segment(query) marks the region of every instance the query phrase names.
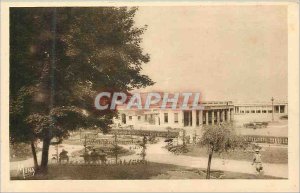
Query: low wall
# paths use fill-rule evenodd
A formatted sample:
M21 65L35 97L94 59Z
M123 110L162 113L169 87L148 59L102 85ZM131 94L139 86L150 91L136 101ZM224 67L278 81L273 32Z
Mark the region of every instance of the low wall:
M288 138L286 137L280 137L264 136L260 136L250 135L246 135L248 136L244 136L245 140L249 142L260 143L277 144L287 145L288 143Z

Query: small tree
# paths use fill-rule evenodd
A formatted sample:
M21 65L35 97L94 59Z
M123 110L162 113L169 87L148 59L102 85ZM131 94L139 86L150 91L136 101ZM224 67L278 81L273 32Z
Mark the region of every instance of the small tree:
M118 145L118 136L116 132L114 135L114 142L112 150L112 153L115 157L115 162L117 165L118 161L118 157L119 155L127 152L124 148Z
M217 153L227 152L227 151L236 149L237 148L245 148L247 144L244 139L240 136L236 134L232 124L228 123L224 124L213 125L205 126L203 132L200 142L201 145L207 147L208 153L209 154L206 178L209 179L210 177L211 160L214 152Z
M183 132L182 138L183 144L184 149L186 146L186 132L184 129L182 130Z
M146 153L146 146L147 142L147 138L144 134L142 142L140 145L142 147L142 151L140 155L141 155L143 161L145 161Z
M117 139L118 137L116 133L114 135L114 142L112 152L113 150L113 154L115 157L115 161L117 165L118 160L118 156L121 152L122 148L119 146L118 145L118 140Z
M115 156L115 161L116 165L118 162L118 158L119 154L123 153L124 152L123 148L119 146L116 144L114 144L113 147L112 151L114 156Z

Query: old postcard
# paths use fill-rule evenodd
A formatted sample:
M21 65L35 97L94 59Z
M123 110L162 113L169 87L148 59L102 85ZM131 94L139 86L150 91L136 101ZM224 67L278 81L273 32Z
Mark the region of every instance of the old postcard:
M37 2L25 1L1 1L1 191L8 192L165 192L245 192L299 192L299 5L296 1L198 2L107 2L65 1Z

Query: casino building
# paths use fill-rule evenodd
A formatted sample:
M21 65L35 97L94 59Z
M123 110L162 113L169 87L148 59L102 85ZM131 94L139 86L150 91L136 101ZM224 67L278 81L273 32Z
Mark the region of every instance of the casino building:
M218 123L227 122L233 121L234 117L234 106L232 101L208 101L200 103L202 106L201 110L195 110L190 107L186 110L169 108L163 109L157 107L153 107L148 110L128 110L121 107L118 107L119 117L113 121L120 126L130 126L135 129L156 130L165 130L169 128L176 129L182 129L186 130L187 134L199 133L203 125L213 125Z

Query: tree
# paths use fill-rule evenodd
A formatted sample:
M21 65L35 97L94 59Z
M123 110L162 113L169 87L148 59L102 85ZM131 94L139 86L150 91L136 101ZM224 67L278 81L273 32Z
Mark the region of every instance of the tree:
M34 165L35 169L38 169L38 163L37 159L35 143L38 138L34 131L30 126L25 120L28 115L29 115L31 99L31 95L33 91L29 88L22 87L24 88L21 88L17 96L13 97L11 97L10 112L10 128L14 128L9 130L10 136L10 144L12 145L15 143L25 142L30 144L33 157Z
M118 161L118 155L121 154L123 149L119 146L118 145L118 138L117 140L118 136L116 132L114 135L114 143L113 145L112 152L115 157L115 162L117 165Z
M140 153L143 162L145 162L146 154L146 150L147 146L146 148L147 141L147 137L144 135L141 143L140 144L141 148L142 147L141 155Z
M141 74L142 65L149 61L149 54L144 54L140 44L142 40L141 36L147 27L135 28L134 19L137 8L115 7L96 7L94 8L12 8L10 12L10 33L10 106L10 138L25 141L33 141L40 138L43 142L41 171L47 171L49 146L52 138L62 139L68 137L70 131L83 127L96 126L104 132L108 132L112 123L112 118L118 114L115 110L100 111L95 109L94 104L95 96L100 92L123 92L128 93L131 89L144 87L154 84L149 77Z
M213 155L213 153L219 153L226 152L230 150L233 150L237 148L245 148L247 144L243 138L243 137L236 134L232 124L230 123L220 123L222 124L205 126L203 129L203 134L200 140L200 145L203 146L207 147L208 152L209 156L208 159L208 163L206 177L208 179L210 178L210 174L211 162Z

